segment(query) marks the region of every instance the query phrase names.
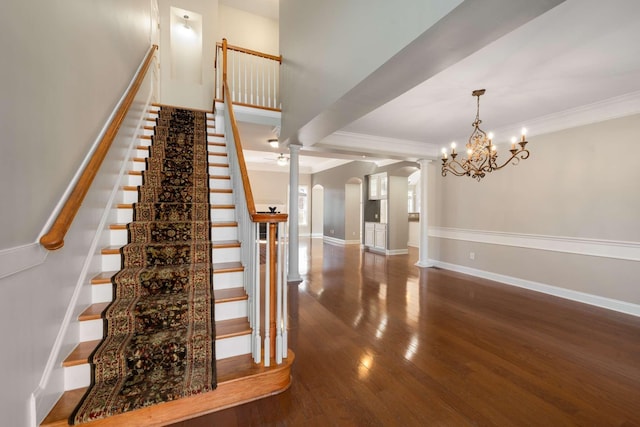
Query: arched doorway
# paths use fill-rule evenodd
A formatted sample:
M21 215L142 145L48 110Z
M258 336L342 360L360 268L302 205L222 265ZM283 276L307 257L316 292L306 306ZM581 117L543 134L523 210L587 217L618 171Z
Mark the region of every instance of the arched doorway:
M323 238L324 222L324 187L321 185L314 185L312 189L311 200L311 238Z
M350 178L345 184L345 244L359 244L363 241L361 237L363 216L362 209L362 180L359 178Z

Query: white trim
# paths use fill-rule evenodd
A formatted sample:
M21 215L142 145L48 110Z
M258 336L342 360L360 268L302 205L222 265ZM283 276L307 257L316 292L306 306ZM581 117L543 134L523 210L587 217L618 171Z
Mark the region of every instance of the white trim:
M635 261L640 261L640 242L607 240L597 239L541 235L504 232L438 227L429 227L429 236L448 239L526 248L583 255Z
M344 243L346 245L359 245L361 243L360 240L345 240Z
M434 260L430 260L435 267L441 268L466 274L494 281L551 295L615 311L640 317L640 305L577 291L513 277L450 263Z
M386 250L386 254L389 255L393 256L394 255L404 255L409 253L408 249L393 249L389 250L390 249Z
M324 237L322 233L313 233L309 236L312 238L322 238Z
M323 241L327 243L336 245L343 246L346 244L345 240L327 236L323 236Z
M0 250L0 279L34 267L43 263L48 255L48 251L41 246L38 242L21 246Z

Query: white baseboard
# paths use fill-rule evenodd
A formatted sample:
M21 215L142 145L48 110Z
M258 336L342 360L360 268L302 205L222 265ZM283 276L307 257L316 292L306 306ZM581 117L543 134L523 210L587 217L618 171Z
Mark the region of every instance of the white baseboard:
M615 311L640 317L640 305L577 291L558 287L541 283L481 270L455 264L434 260L429 260L433 266L466 274L502 283L543 293Z
M324 243L325 242L331 244L342 246L343 246L346 244L345 240L327 236L323 236Z

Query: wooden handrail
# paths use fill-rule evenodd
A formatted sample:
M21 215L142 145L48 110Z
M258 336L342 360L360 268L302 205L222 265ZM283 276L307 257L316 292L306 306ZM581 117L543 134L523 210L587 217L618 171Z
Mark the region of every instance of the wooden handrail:
M115 116L111 122L71 193L49 231L40 238L41 245L49 250L55 250L64 246L64 238L72 223L87 193L129 110L142 83L152 61L157 45L152 45L147 54L144 63L137 75L132 86L127 93L123 102L118 109Z
M249 49L231 45L227 44L227 49L236 51L256 56L277 61L282 64L282 55L277 56L256 51ZM216 45L218 47L222 47L226 39L223 39L223 43L217 42Z

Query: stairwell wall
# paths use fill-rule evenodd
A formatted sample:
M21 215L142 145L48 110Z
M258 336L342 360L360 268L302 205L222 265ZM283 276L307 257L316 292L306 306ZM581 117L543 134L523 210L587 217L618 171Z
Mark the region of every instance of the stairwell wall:
M104 243L96 231L109 214L105 210L128 145L138 124L133 116L128 117L68 234L63 249L48 253L41 249L37 241L84 160L96 144L150 46L150 2L146 0L115 0L100 2L70 1L62 7L56 2L9 0L4 2L0 22L0 55L4 60L0 69L1 115L0 194L5 202L0 205L0 215L5 225L0 230L0 333L5 344L0 355L0 377L4 386L0 394L0 410L4 424L18 427L35 425L43 414L35 412L36 400L45 413L62 389L62 375L59 363L69 349L70 337L77 337L77 326L67 323L78 314L71 301L88 304L88 291L80 291L81 280L100 268L91 250ZM146 84L132 110L132 115L140 117L151 97L152 84Z

